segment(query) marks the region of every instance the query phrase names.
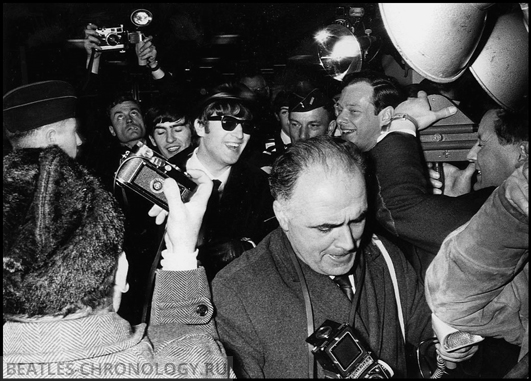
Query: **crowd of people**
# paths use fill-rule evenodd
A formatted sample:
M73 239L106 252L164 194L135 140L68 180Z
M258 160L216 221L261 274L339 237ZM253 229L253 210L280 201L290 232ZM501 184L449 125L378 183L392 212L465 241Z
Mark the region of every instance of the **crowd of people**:
M441 372L448 378L528 377L528 105L514 111L490 104L478 124L478 142L470 149L464 169L445 162L443 182L425 161L418 132L458 111L456 105L433 111L423 87L415 94L381 71L364 70L346 75L336 92L312 76L294 79L291 85L270 84L256 67L247 67L234 78L197 91L164 70L151 35L135 45L135 51L159 93L147 108L135 93L111 94L97 76L104 59L94 23L85 27L87 77L81 85L53 79L24 85L7 92L3 98L4 133L12 147L3 160L4 209L3 284L3 375L7 378L57 377L62 378L339 378L376 376L425 378ZM454 349L433 330L433 319L456 331L484 338ZM343 338L333 328L342 324L350 329L364 356L361 361L350 350L336 354L332 347ZM117 181L126 158L136 155L142 159L129 178L137 187L127 187ZM178 179L165 174L175 170L197 185L187 198ZM86 139L80 129L98 120L102 139ZM80 98L93 91L105 106L88 110ZM168 208L153 204L151 197L164 197ZM420 352L427 342L432 350Z

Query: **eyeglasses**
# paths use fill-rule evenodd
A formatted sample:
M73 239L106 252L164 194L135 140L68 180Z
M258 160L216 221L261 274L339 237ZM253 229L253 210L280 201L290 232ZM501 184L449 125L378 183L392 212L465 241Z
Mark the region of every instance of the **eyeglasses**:
M242 127L242 129L245 134L251 134L257 130L254 125L251 121L237 118L233 116L225 115L221 115L219 116L211 116L206 120L213 121L221 121L222 128L226 131L233 131L239 123Z

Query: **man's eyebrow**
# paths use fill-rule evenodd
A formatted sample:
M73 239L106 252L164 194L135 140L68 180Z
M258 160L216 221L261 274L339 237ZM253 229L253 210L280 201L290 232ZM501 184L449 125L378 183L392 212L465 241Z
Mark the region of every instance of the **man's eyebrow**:
M367 216L368 212L366 208L364 211L362 211L358 217L348 222L353 223L357 223L361 222L367 218ZM323 223L318 225L312 226L310 227L319 228L334 228L343 225L343 223L336 224L334 223Z

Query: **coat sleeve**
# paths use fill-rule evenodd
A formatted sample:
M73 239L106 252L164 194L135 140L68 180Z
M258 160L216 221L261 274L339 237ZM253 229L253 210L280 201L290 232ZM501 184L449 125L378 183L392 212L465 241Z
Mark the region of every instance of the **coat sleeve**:
M154 347L156 361L160 364L173 364L173 368L188 378L235 378L224 348L218 336L213 317L214 309L211 300L210 290L204 269L201 267L195 270L183 271L157 271L151 310L151 318L148 330L148 335Z
M506 180L492 195L476 215L467 223L452 233L444 242L438 254L427 270L425 287L427 300L432 311L444 322L459 330L490 337L503 338L513 344L521 345L528 321L528 218L523 215L508 202L504 196Z
M418 138L408 134L396 132L389 134L370 151L371 163L374 167L376 175L375 183L377 196L376 202L378 222L387 230L396 236L414 245L430 252L436 253L445 237L456 228L470 219L477 212L494 188L485 189L458 197L452 197L432 194L431 187L427 173L427 167Z

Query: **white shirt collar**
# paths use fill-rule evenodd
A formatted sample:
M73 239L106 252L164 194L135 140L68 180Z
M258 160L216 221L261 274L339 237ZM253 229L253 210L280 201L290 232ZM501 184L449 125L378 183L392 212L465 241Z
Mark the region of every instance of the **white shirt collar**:
M229 176L232 167L227 168L221 176L215 177L211 174L207 168L202 164L197 155L198 148L196 148L191 156L187 161L186 166L187 170L192 169L198 169L204 171L210 179L214 180L215 178L221 182L219 189L220 192L222 192Z

